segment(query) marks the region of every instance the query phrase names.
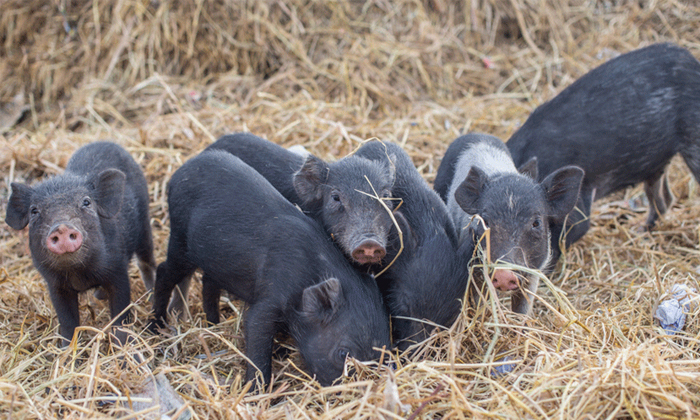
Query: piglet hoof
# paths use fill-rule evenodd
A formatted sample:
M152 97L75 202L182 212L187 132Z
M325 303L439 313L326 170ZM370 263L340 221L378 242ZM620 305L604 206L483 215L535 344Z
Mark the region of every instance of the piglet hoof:
M651 224L645 223L643 224L639 224L634 226L630 228L631 229L629 230L638 235L643 235L643 234L651 232L655 228L655 224Z

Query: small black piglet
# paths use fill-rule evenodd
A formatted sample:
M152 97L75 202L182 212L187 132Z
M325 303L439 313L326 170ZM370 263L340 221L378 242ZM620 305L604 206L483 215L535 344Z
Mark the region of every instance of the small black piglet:
M10 227L19 230L29 225L29 244L34 265L44 278L60 324L60 333L66 342L71 340L79 321L78 293L100 286L109 298L111 317L117 317L115 325L119 326L128 319L129 311L122 313L130 304L129 261L136 253L144 283L149 290L153 287L155 268L151 230L149 222L147 182L141 169L125 149L111 142L95 142L79 148L69 161L64 173L47 179L32 187L13 182L5 221ZM123 332L116 335L122 342L125 337Z
M171 227L167 260L157 267L154 310L157 325L165 319L168 299L175 286L185 281L199 268L203 271L202 282L203 305L209 322L219 322L219 298L222 290L246 302L248 306L244 314L246 355L253 364L247 367L246 380L254 380L258 370L267 384L270 380L273 338L277 332L287 333L295 340L309 371L323 385L329 385L342 374L347 354L362 361L377 358L379 354L375 349L390 346L389 320L373 277L356 272L319 224L296 208L256 171L231 154L218 150L208 150L189 160L174 173L168 187L168 201Z
M269 141L248 133L238 133L223 136L204 150L222 150L235 155L262 175L286 198L321 223L352 262L361 265L372 265L381 264L387 253L386 247L392 224L391 219L386 210L377 199L372 197L375 193L381 198L390 198L395 176L391 162L375 162L353 155L328 163L310 154L304 157ZM384 201L390 209L393 205L393 201Z
M458 244L458 237L445 205L418 172L411 159L402 148L393 142L371 141L362 145L355 154L359 157L395 165L396 178L392 191L393 196L401 200L401 206L393 212L403 235L403 250L392 266L377 279L393 318L392 323L395 342L400 349L405 349L413 343L425 340L437 324L448 328L459 316L468 281L468 262L473 252L473 243ZM398 238L392 236L388 249L391 254L397 254L401 248Z
M537 163L534 159L517 170L504 143L499 139L489 135L472 133L457 138L449 147L438 169L434 187L441 195L459 232L461 241L476 241L484 231L484 224L471 218L478 214L490 231L490 260L547 271L552 255L550 244L550 223L561 223L574 206L578 198L583 172L579 167L570 166L557 169L541 182L537 182ZM539 277L504 268L497 268L491 276L495 289L514 292L511 299L512 311L525 314L531 310L533 301L524 292L523 287L534 293L538 287Z
M586 171L576 209L570 213L567 223L557 223L552 226L554 256L558 258L560 234L564 228L566 246L570 245L582 237L589 228L589 218L592 202L616 191L643 182L650 205L645 227L652 228L659 216L664 214L674 200L668 185L665 169L672 157L680 153L696 180L700 182L700 62L684 48L670 44L656 44L621 55L592 70L565 89L554 98L538 107L506 143L516 165L522 165L537 156L539 175L543 178L564 165L576 165Z

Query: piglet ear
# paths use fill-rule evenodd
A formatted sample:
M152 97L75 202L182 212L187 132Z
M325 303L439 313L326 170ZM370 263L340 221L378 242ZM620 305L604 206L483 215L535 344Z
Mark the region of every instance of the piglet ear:
M97 207L98 214L102 217L107 218L113 217L119 212L123 200L126 177L124 173L116 169L107 169L91 179L89 183L92 185L93 189L92 195Z
M308 155L302 167L294 176L293 182L295 190L300 198L307 204L320 204L322 197L322 186L326 181L328 176L329 168L326 162L312 155Z
M476 167L472 167L464 181L458 187L455 192L455 199L459 206L468 214L477 214L479 211L478 202L486 181L486 175L482 170Z
M331 278L319 284L307 288L303 291L302 300L302 311L307 317L324 323L332 317L337 311L343 296L340 281L335 278Z
M408 251L412 251L416 249L418 245L418 241L415 232L401 211L402 210L398 210L393 213L398 226L401 230L402 234L404 248L404 252ZM392 234L396 233L396 238L397 246L399 245L398 232L393 232L396 227L392 227Z
M11 183L12 193L8 203L5 222L14 229L20 230L27 226L29 218L29 210L31 203L32 188L24 184L16 183Z
M581 185L584 175L584 171L580 168L576 166L565 166L552 173L543 180L541 184L545 191L546 199L549 205L549 216L558 221L563 219L568 213L572 211L579 197Z
M389 171L389 177L391 180L391 184L393 185L395 181L396 167L397 158L395 154L391 153L390 155L389 153L387 167Z
M530 177L531 179L536 180L538 179L538 172L537 157L535 156L530 159L525 163L518 168L519 173Z

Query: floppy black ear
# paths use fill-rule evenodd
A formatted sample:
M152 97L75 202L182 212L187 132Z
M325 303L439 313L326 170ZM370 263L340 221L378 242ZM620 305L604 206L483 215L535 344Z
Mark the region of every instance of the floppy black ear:
M455 199L458 205L468 214L477 214L479 211L478 202L486 182L486 176L483 171L476 167L472 167L464 181L458 187L455 192Z
M389 171L389 176L391 180L391 184L393 185L395 181L396 167L396 165L397 159L395 154L391 153L388 157L387 168Z
M568 213L572 211L579 197L581 185L584 175L584 171L580 168L576 166L566 166L557 170L545 178L541 184L545 191L546 199L550 207L549 216L557 220L562 220Z
M343 297L341 283L335 278L331 278L321 283L308 287L303 291L302 298L302 310L306 317L324 323L330 319L337 311Z
M89 183L93 186L92 195L96 205L98 213L101 217L110 218L115 216L120 210L123 199L126 179L126 175L118 169L108 169L96 175Z
M16 183L11 183L12 193L9 200L7 209L5 222L13 229L20 230L27 226L29 219L29 208L31 204L32 188L24 184Z
M322 186L326 181L328 176L329 168L328 164L322 160L312 155L308 155L303 165L300 169L294 176L293 183L295 190L298 195L305 203L312 204L312 203L319 204L322 199Z
M518 168L518 173L529 176L531 179L536 180L538 179L538 172L537 157L533 157Z
M393 212L395 218L398 225L401 230L403 238L404 252L408 250L413 251L417 246L418 242L414 231L401 211L402 210L398 210ZM396 233L397 237L396 241L398 242L398 233ZM392 231L394 231L395 227L392 227Z

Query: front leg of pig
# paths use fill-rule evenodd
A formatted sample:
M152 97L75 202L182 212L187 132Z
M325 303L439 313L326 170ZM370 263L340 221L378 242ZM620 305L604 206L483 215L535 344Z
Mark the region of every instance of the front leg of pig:
M249 307L245 315L245 335L246 355L252 364L249 363L246 370L246 381L255 381L258 370L262 376L263 383L269 384L271 379L271 364L273 344L273 340L277 330L279 316L269 302L257 302Z
M55 285L59 284L57 279L52 279L52 281L47 281L49 293L52 303L56 312L59 323L59 330L63 340L62 345L67 347L73 337L75 330L79 325L79 315L78 292L72 289L62 288Z
M127 270L124 268L117 271L117 274L111 279L110 284L104 286L109 296L110 308L110 314L113 320L113 325L116 331L115 335L120 344L126 344L127 333L121 329L122 325L130 321L130 311L127 309L131 303L130 296L130 284Z
M219 303L221 294L221 290L215 282L205 273L202 275L202 302L205 313L208 322L212 324L218 324L220 321Z

